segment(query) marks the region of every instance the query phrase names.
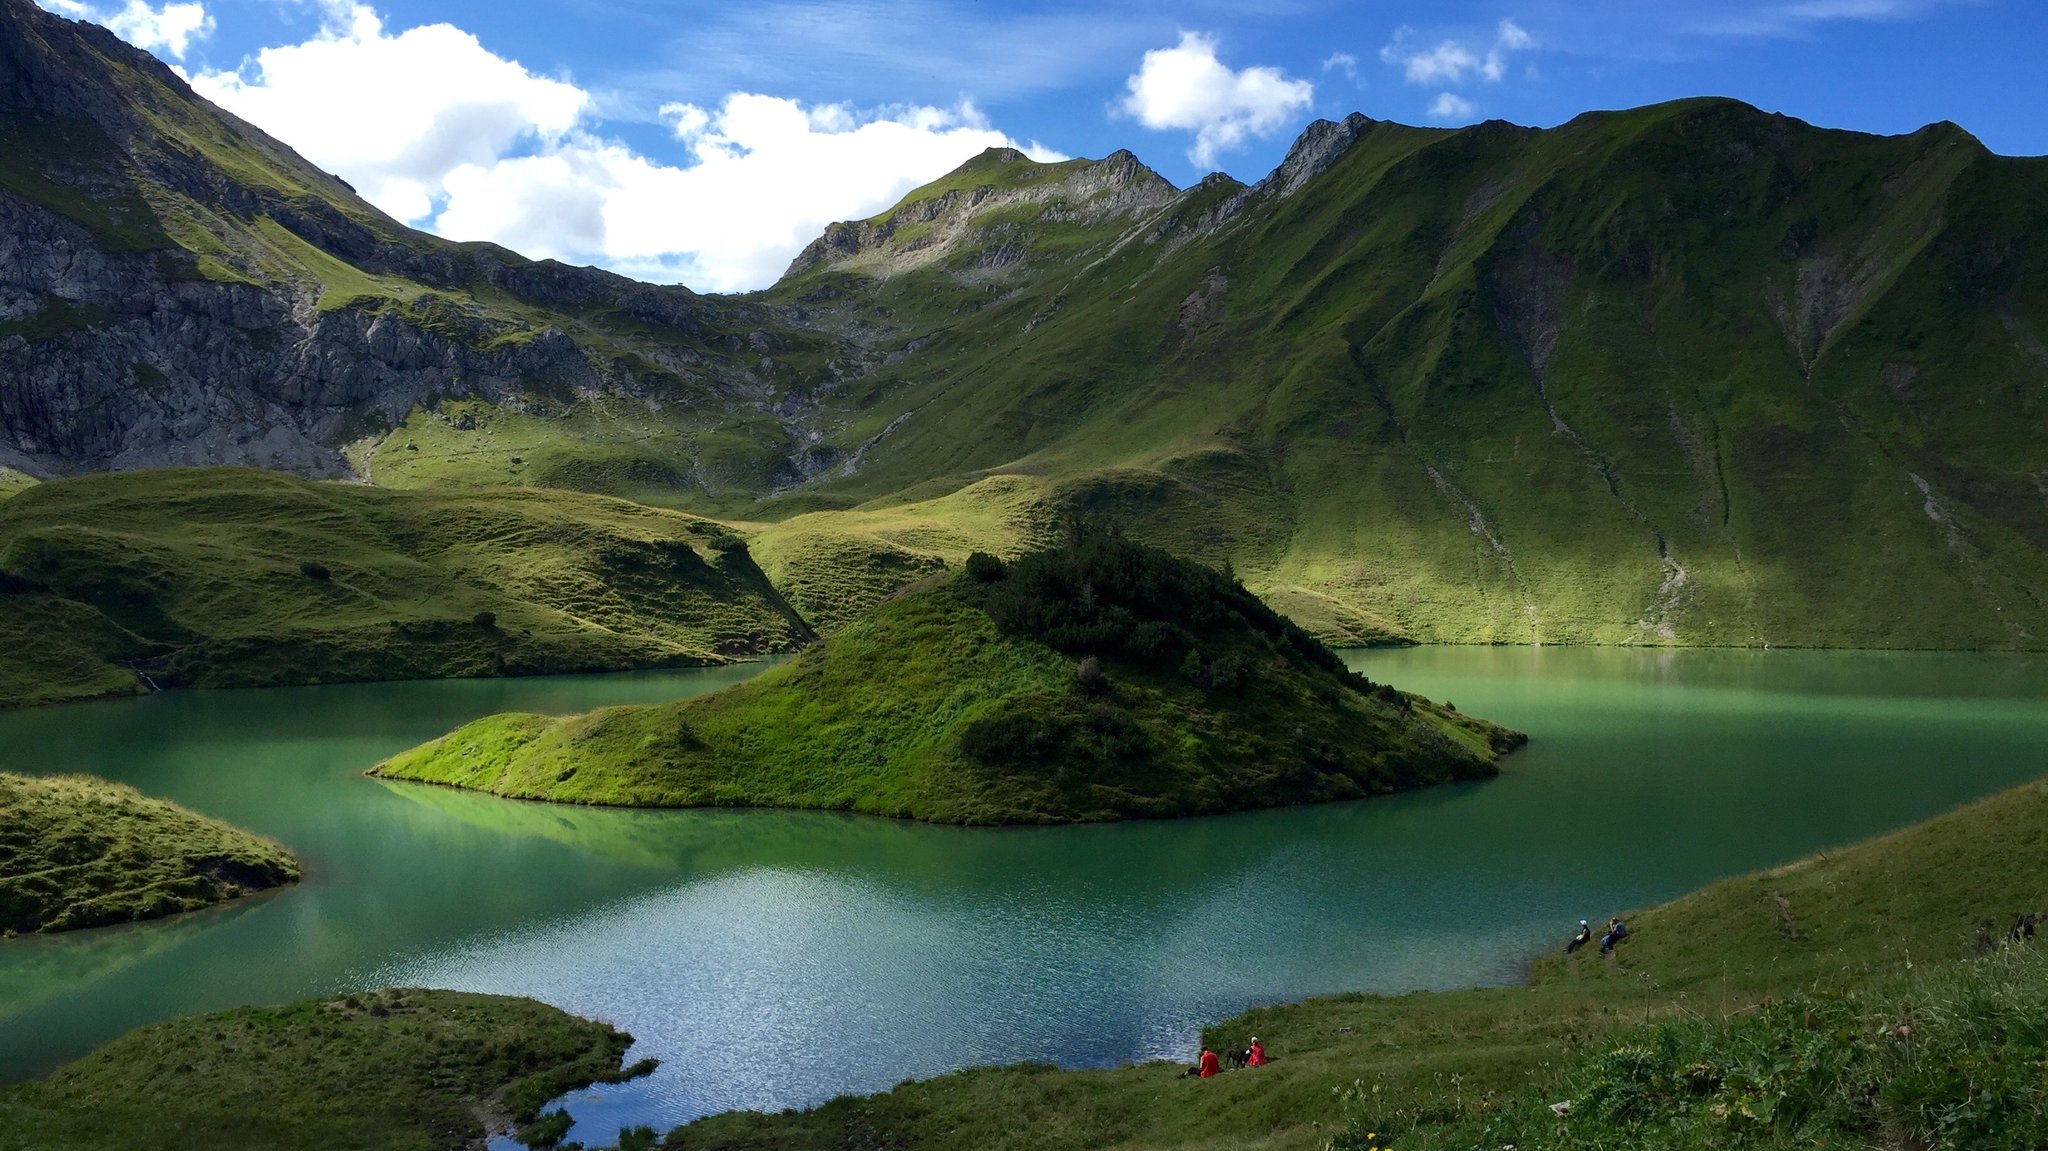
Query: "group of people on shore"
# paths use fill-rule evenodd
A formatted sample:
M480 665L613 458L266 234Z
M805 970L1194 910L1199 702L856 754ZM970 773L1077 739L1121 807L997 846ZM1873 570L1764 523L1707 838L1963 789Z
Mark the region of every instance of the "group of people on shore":
M1629 935L1629 928L1619 916L1611 917L1599 942L1599 949L1602 955L1611 954L1616 946ZM1592 931L1588 920L1581 919L1577 933L1564 946L1564 953L1570 955L1592 940Z
M1259 1038L1254 1035L1247 1047L1230 1049L1221 1057L1213 1049L1203 1046L1197 1066L1182 1072L1183 1077L1191 1076L1206 1079L1222 1072L1226 1059L1231 1069L1262 1067L1267 1061L1266 1051Z

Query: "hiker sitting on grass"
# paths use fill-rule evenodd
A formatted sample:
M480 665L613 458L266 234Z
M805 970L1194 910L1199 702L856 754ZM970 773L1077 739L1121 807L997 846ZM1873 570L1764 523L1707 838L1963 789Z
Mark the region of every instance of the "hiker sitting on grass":
M1221 1069L1219 1058L1213 1050L1204 1047L1201 1052L1198 1073L1200 1078L1208 1078L1220 1073Z
M1608 925L1607 930L1600 942L1600 950L1603 955L1611 954L1617 944L1628 936L1629 932L1625 923L1618 917L1612 917Z
M1263 1065L1266 1061L1265 1049L1257 1037L1252 1037L1248 1051L1247 1068L1255 1068Z
M1564 948L1564 953L1568 955L1573 953L1578 949L1591 941L1592 936L1589 921L1582 919L1577 932L1567 943Z

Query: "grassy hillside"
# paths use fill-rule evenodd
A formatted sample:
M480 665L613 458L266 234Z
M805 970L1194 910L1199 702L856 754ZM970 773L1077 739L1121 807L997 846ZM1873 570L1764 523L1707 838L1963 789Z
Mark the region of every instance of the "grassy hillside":
M395 492L244 470L194 469L102 475L45 483L0 504L0 639L16 655L0 668L0 706L143 690L142 676L159 686L257 686L343 680L581 671L698 664L793 648L810 634L754 566L741 539L713 522L600 497L527 491Z
M1999 940L2016 912L2048 910L2048 784L2032 783L1906 830L1756 875L1731 879L1629 919L1634 932L1609 963L1589 952L1537 962L1530 986L1397 996L1347 995L1255 1010L1206 1030L1204 1041L1220 1050L1259 1035L1275 1058L1270 1066L1205 1082L1178 1079L1175 1065L1151 1064L1097 1071L1025 1067L976 1069L798 1113L717 1115L671 1132L664 1145L698 1151L883 1146L902 1149L1173 1149L1560 1148L2026 1148L2048 1137L2048 953L2048 937L1977 956L1980 919ZM1549 1105L1571 1104L1562 1121Z
M550 1097L599 1081L616 1081L650 1068L619 1069L632 1038L609 1025L577 1018L530 1000L442 991L389 990L275 1007L248 1007L141 1028L38 1081L0 1088L0 1149L7 1151L98 1151L199 1146L224 1151L314 1148L366 1151L467 1151L480 1146L491 1127L532 1122Z
M0 467L0 501L13 496L35 485L36 481L33 477L14 469Z
M1080 533L1009 563L978 554L954 577L905 593L781 668L726 691L662 706L615 708L565 720L518 714L488 717L378 766L384 777L450 784L521 798L652 806L742 805L835 808L944 822L1003 823L1182 815L1355 797L1494 772L1494 759L1523 737L1351 675L1336 657L1223 575L1107 533Z
M298 862L280 846L178 806L90 776L26 776L0 772L0 935L57 931L162 917L227 901L248 893L297 881L300 873Z

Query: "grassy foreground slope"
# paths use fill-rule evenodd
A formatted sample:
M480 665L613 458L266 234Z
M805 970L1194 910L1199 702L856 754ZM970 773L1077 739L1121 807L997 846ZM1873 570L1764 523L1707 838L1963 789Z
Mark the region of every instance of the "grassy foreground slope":
M27 776L0 772L0 935L55 931L155 918L224 902L245 893L295 882L301 873L297 861L278 844L127 787L88 776Z
M632 1038L609 1025L577 1018L530 1000L444 991L390 990L275 1007L240 1008L141 1028L40 1080L0 1089L0 1149L7 1151L140 1151L145 1148L200 1147L223 1151L317 1148L327 1151L472 1151L492 1128L532 1121L548 1099L566 1091L643 1072L646 1067L619 1070Z
M782 668L723 692L660 706L616 708L564 719L517 714L488 717L378 766L383 777L451 784L519 798L651 806L743 805L830 808L957 823L1037 822L1196 814L1354 797L1495 772L1495 757L1521 741L1521 735L1354 677L1331 653L1223 575L1110 534L1089 533L1005 564L981 554L955 577L905 593Z
M1205 1082L1176 1079L1178 1067L1152 1063L1097 1072L1035 1066L975 1069L797 1113L717 1115L671 1132L665 1146L692 1151L804 1151L856 1147L1039 1151L1207 1149L1530 1149L1917 1148L2038 1148L2048 1135L2048 936L1978 957L1979 920L1991 920L1995 940L2017 912L2048 909L2048 785L2037 781L1909 829L1773 870L1728 880L1630 918L1635 932L1609 964L1594 955L1537 962L1530 986L1394 996L1347 995L1255 1010L1205 1030L1204 1041L1220 1049L1259 1035L1275 1057L1270 1066Z
M0 504L0 644L14 654L0 669L0 707L143 690L139 674L159 686L259 686L324 681L604 670L719 662L732 657L789 650L807 639L810 631L764 580L738 537L713 522L602 497L536 491L395 492L238 469L180 469L82 477L39 485Z

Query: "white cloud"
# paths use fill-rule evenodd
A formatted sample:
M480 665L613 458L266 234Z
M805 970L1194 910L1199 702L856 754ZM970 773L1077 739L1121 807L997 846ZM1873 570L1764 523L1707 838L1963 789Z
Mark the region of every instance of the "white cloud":
M1497 26L1491 42L1483 48L1455 39L1447 38L1430 47L1416 47L1414 30L1406 26L1397 29L1392 40L1381 49L1380 56L1383 62L1401 67L1408 83L1424 86L1464 84L1469 77L1497 83L1505 77L1508 54L1535 47L1535 39L1514 21L1504 19Z
M131 0L119 10L103 9L80 0L37 0L46 9L72 19L92 21L103 25L133 45L147 51L164 53L175 59L183 59L192 42L210 36L215 28L214 20L200 2L172 2L155 9L142 0Z
M1411 31L1404 27L1397 30L1394 40L1381 49L1382 61L1401 66L1408 83L1423 85L1441 82L1457 83L1480 65L1479 57L1456 41L1446 40L1429 49L1412 49L1405 43Z
M330 8L330 19L313 40L265 49L236 72L201 72L190 80L196 91L290 143L317 165L344 175L374 204L402 220L416 223L431 213L444 175L458 166L493 162L522 140L560 138L578 124L591 102L587 94L570 83L534 75L517 63L494 55L471 35L444 22L387 35L378 14L365 5Z
M661 111L695 162L680 167L661 164L618 144L580 132L537 154L458 168L447 176L447 203L435 230L454 239L490 239L534 256L568 258L597 251L608 267L640 278L683 281L709 291L743 290L771 284L798 251L833 221L869 217L988 147L1016 146L968 103L952 110L919 106L867 113L840 105L804 106L797 101L755 94L732 94L716 111L672 103ZM1025 149L1040 161L1066 158L1034 144Z
M797 252L833 220L868 217L990 146L1018 146L968 102L949 109L919 105L866 110L735 92L714 108L669 103L660 112L687 156L679 167L604 136L593 96L568 80L538 76L447 23L389 32L373 8L337 0L322 31L304 43L265 49L236 72L205 72L191 79L196 90L262 127L358 187L369 201L402 220L459 240L491 240L531 256L597 263L642 278L684 281L704 291L742 290L771 284ZM1039 159L1064 159L1034 143L1025 149Z
M1204 34L1184 31L1177 47L1146 51L1138 72L1129 76L1120 109L1148 128L1194 131L1197 137L1187 156L1196 166L1212 166L1218 154L1240 146L1248 136L1266 136L1284 127L1293 115L1311 104L1314 86L1308 81L1291 79L1272 67L1249 67L1235 72L1216 58L1216 40Z
M1357 79L1357 59L1354 55L1344 52L1335 52L1324 60L1321 67L1324 72L1335 70L1341 70L1348 79Z
M1683 30L1697 35L1743 37L1786 37L1802 35L1809 26L1841 21L1889 21L1916 18L1941 0L1800 0L1796 2L1737 7L1733 10L1702 15L1686 25Z
M1443 121L1468 121L1474 118L1479 107L1473 102L1454 93L1446 91L1440 93L1429 107L1428 114L1432 119Z

